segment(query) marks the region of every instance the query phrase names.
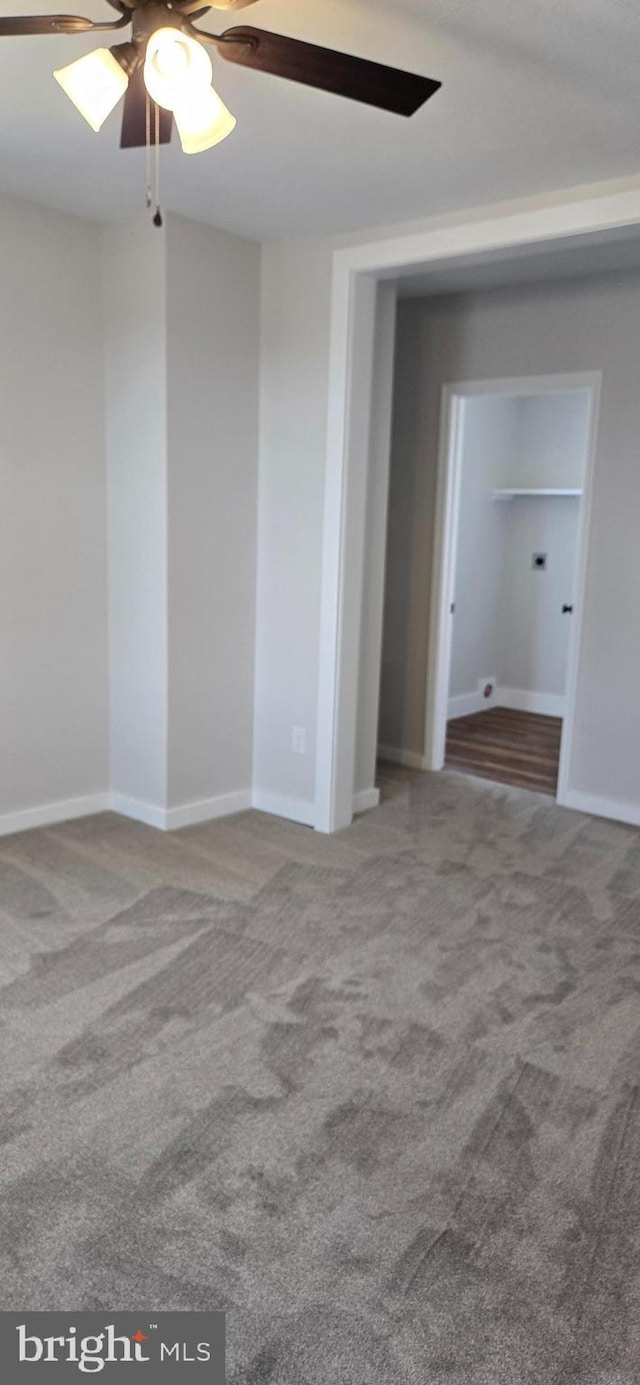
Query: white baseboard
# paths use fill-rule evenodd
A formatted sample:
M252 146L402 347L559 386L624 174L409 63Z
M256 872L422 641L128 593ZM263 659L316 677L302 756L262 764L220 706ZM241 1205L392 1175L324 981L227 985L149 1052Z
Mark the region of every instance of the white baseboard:
M232 815L247 810L253 806L251 789L246 789L232 792L205 800L196 801L167 810L165 817L165 830L174 830L198 823Z
M501 707L563 718L566 712L566 700L564 696L515 688L505 687L498 685L490 698L485 698L480 691L459 695L448 699L447 719L451 720L471 715L491 707Z
M640 827L640 803L622 802L572 789L568 789L558 800L559 805L593 816L602 817L636 827Z
M380 790L374 786L358 792L354 795L353 806L353 814L360 814L375 808L379 805L380 799Z
M537 692L521 689L498 686L491 705L562 718L566 715L566 698L562 695Z
M209 799L198 801L168 810L114 793L107 792L65 800L11 813L0 815L0 836L7 835L92 815L111 810L163 831L174 830L200 822L230 815L253 807L258 810L310 827L314 826L315 816L313 803L257 791L243 790ZM640 827L640 803L625 802L570 789L557 800L561 806L590 815ZM414 752L379 746L379 758L384 761L417 769L423 769L423 759ZM372 788L354 795L353 813L361 813L378 806L379 790Z
M304 826L313 827L315 823L315 806L313 802L305 800L300 800L259 790L253 790L251 797L251 806L256 810L292 821Z
M112 811L161 831L173 831L202 822L232 815L251 808L307 826L313 827L315 823L315 808L312 802L246 789L204 800L196 801L168 809L115 792L107 792L48 804L0 816L0 836L11 834L108 811ZM371 788L354 796L354 813L361 813L379 805L379 790Z
M306 800L297 800L287 796L275 795L264 791L254 790L252 796L252 805L256 810L291 821L303 826L314 827L316 818L314 802ZM353 795L353 814L359 814L379 806L380 791L373 787Z
M106 792L46 804L28 809L0 815L0 836L8 835L38 827L42 827L103 812L110 808L110 795Z
M496 698L485 698L481 692L477 691L466 694L459 695L449 698L447 706L447 720L452 720L474 714L490 706L495 704Z
M381 762L393 764L420 771L428 768L424 756L417 752L400 748L380 745L377 748L377 757Z
M56 802L0 816L0 836L11 834L108 811L112 811L161 831L172 831L202 822L232 815L253 807L313 827L315 817L313 804L259 793L246 789L204 800L195 801L169 809L115 792L108 792Z
M109 795L109 806L111 811L160 830L166 830L165 820L166 816L166 810L159 806L118 793L114 792Z
M116 793L110 795L110 806L113 811L162 831L171 831L206 821L228 816L252 807L252 798L250 790L242 790L204 800L199 800L168 809Z
M0 816L0 836L80 818L108 811L115 812L163 831L173 830L203 821L233 814L253 806L249 789L202 801L198 801L167 810L153 804L115 793L106 792L52 803Z

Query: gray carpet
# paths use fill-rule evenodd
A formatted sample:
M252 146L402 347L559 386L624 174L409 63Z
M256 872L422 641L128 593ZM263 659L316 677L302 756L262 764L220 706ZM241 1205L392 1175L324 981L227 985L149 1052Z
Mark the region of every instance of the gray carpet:
M551 1385L630 1385L640 1377L640 833L559 809L550 800L448 774L410 777L398 772L381 807L332 840L255 813L166 836L109 814L0 841L1 1186L0 1261L1 1306L7 1309L227 1309L231 1385Z

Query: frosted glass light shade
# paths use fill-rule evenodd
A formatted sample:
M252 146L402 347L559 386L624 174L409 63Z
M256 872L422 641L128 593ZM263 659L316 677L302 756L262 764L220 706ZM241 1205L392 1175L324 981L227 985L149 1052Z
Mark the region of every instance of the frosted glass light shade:
M195 91L210 86L212 78L211 60L202 45L176 28L165 27L155 31L151 36L147 45L144 69L144 82L149 95L156 104L172 112L178 102L184 101Z
M184 153L191 154L201 152L219 143L231 133L236 125L236 120L226 107L219 96L211 86L197 88L175 106L173 113Z
M129 78L112 53L107 48L99 48L53 73L56 80L93 130L98 133L107 117L127 90Z

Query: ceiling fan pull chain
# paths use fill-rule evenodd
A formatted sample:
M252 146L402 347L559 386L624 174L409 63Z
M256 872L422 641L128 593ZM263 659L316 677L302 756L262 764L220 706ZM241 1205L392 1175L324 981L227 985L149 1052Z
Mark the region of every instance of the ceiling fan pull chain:
M151 139L150 116L150 97L146 92L145 105L145 171L146 193L146 206L149 210L152 205L151 166Z
M160 205L160 113L158 105L154 102L155 122L155 211L153 218L153 224L159 228L163 226L163 220Z

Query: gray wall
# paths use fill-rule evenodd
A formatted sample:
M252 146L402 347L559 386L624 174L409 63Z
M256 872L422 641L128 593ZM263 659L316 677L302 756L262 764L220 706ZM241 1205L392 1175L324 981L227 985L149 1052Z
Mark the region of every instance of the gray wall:
M638 561L638 517L640 513L640 275L630 273L437 300L410 300L399 304L392 468L403 472L407 520L401 543L398 527L389 529L389 563L398 567L397 599L386 605L384 661L401 637L410 655L406 665L406 747L422 750L424 694L439 411L442 385L447 382L601 370L604 376L596 459L583 640L579 666L573 763L569 770L572 788L620 803L637 803L640 796L640 738L637 731L640 702L640 565Z
M111 787L120 798L158 812L250 790L252 765L256 539L259 292L259 249L254 243L168 215L160 233L146 216L110 227L104 232L107 450L108 455L111 687Z
M155 229L147 215L109 226L102 234L103 248L105 361L105 420L108 484L111 771L110 788L129 800L165 805L167 790L167 471L166 235Z
M252 767L257 501L259 298L259 248L255 243L172 216L167 217L167 262L168 614L168 800L170 807L251 788Z
M107 614L105 480L102 408L102 360L99 247L94 228L73 218L2 197L0 209L0 815L103 792L108 780Z
M103 228L2 197L0 204L0 598L0 832L24 825L15 814L73 813L93 805L75 801L114 792L116 806L162 824L167 808L217 798L219 812L237 791L249 798L252 765L257 483L259 248L253 243L169 216L159 232L145 214Z
M327 410L331 272L331 246L328 242L274 242L262 248L261 296L258 555L254 768L254 787L278 798L313 808L315 785L316 718L318 697L320 605ZM306 727L306 754L291 754L291 726Z

